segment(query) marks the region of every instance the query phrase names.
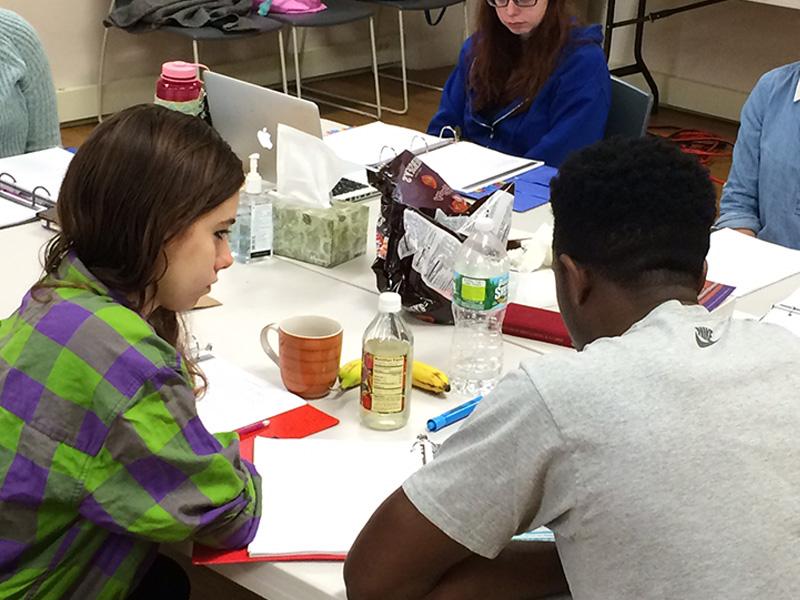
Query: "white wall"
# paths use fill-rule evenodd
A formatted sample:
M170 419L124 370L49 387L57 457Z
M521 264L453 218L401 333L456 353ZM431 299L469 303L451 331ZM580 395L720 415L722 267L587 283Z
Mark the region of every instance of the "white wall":
M39 33L50 61L58 94L59 114L62 123L96 115L96 87L103 30L101 23L108 10L109 0L0 0L1 7L15 11L32 23ZM191 42L186 39L159 32L135 36L113 28L110 32L106 65L104 111L111 112L134 103L151 100L161 62L174 59L192 60ZM304 77L369 66L370 62L369 37L367 20L331 29L307 30L308 35L298 35L305 50L302 72ZM272 34L231 42L209 42L201 44L200 57L204 63L219 70L259 83L277 83L280 79L277 34ZM406 18L407 51L414 67L422 60L426 66L439 66L455 62L463 35L464 12L459 6L448 9L441 24L434 28L427 26L421 13L407 13ZM380 62L399 60L397 13L391 9L379 9L376 28ZM287 63L290 79L293 75L288 28L283 38L287 43Z
M800 11L743 0L731 0L646 25L645 57L660 85L663 103L737 120L740 107L759 75L771 68L800 59ZM96 114L95 97L99 54L103 29L100 23L108 8L108 0L0 0L2 6L20 13L38 29L51 63L58 92L60 120L69 121ZM159 32L136 36L112 29L106 75L105 110L109 112L134 103L150 99L161 61L177 58L192 59L189 41ZM305 40L304 76L368 66L369 60L367 24L358 23L331 30L311 31ZM260 83L278 82L277 35L268 35L238 42L208 43L201 47L201 60L218 69ZM431 67L454 63L463 35L463 14L459 6L449 8L442 24L433 29L425 24L422 14L407 13L406 30L411 67ZM380 61L398 59L396 11L383 8L379 13L377 32ZM613 67L631 59L632 29L615 31L611 63ZM605 20L605 3L600 0L579 0L575 3L594 21ZM683 5L692 0L651 0L648 4L651 11ZM632 16L637 0L618 0L617 18ZM766 0L796 5L800 9L800 0ZM469 0L472 14L481 0ZM632 81L643 86L641 79L633 76Z
M647 24L645 31L644 58L659 84L662 103L738 121L742 104L760 75L780 65L800 60L800 9L800 0L767 0L795 6L796 10L743 0L729 0L718 4L676 15ZM610 63L614 67L632 61L632 28L616 30ZM635 15L636 0L617 0L617 20ZM688 4L690 0L651 0L648 4L649 11L656 11ZM593 16L605 19L604 2L597 2L592 9ZM645 88L643 79L633 76L631 81Z

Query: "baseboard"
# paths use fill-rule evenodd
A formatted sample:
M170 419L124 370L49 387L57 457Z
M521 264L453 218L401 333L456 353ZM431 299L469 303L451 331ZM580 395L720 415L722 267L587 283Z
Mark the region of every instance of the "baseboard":
M341 73L362 68L369 68L371 64L370 50L367 43L363 51L353 52L351 47L323 47L306 50L301 57L301 69L303 80L335 73ZM113 73L106 73L104 86L103 109L105 115L139 103L152 102L156 80L154 76L113 80ZM57 89L57 98L59 119L62 124L94 117L97 113L97 85ZM265 58L225 64L215 65L214 69L232 76L261 85L277 85L281 83L280 60L277 53ZM399 61L399 52L396 35L376 40L378 63L382 64ZM294 77L294 64L289 44L286 54L287 77L291 83Z
M676 108L738 122L742 107L750 92L725 88L704 82L698 82L663 73L653 72L653 76L658 86L661 104ZM642 75L632 75L623 79L642 89L649 89Z

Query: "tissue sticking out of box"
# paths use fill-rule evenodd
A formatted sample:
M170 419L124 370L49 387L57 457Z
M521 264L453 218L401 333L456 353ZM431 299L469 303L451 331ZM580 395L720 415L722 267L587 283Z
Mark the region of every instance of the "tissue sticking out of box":
M299 204L321 208L330 208L330 191L342 177L364 167L339 158L320 138L279 123L278 128L277 161L277 193L285 200Z

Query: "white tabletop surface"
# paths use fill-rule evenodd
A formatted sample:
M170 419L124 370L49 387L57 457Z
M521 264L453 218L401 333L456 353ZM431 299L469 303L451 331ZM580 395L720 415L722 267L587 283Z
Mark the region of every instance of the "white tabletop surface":
M343 361L360 356L362 332L375 314L377 299L373 275L369 268L375 252L330 270L278 258L251 265L234 265L221 276L212 293L223 306L192 312L188 319L190 328L202 344L211 343L216 353L254 374L280 385L279 369L262 353L258 339L260 329L268 323L298 314L319 314L336 318L344 326ZM346 598L342 576L342 563L258 563L218 566L214 569L254 592L272 600L325 600ZM317 435L325 438L413 440L417 434L423 432L426 419L450 408L464 399L452 395L445 400L414 389L409 424L399 431L377 432L362 427L357 420L357 393L352 390L338 397L314 401L314 405L340 419L341 424ZM16 309L21 298L40 272L39 251L52 234L35 223L0 230L0 272L4 283L0 301L0 315L4 316ZM415 338L415 358L446 368L452 329L446 326L431 325L408 319ZM737 300L737 308L759 315L799 286L796 277ZM534 357L537 351L572 351L520 338L505 337L505 370L514 368L521 360ZM546 217L548 212L516 215L514 227L527 228Z

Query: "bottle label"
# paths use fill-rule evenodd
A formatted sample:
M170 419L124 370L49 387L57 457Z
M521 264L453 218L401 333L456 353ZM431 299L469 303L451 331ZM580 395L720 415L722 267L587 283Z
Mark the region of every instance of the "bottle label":
M509 277L508 273L487 279L468 277L456 272L454 276L454 287L453 302L464 308L475 310L491 310L495 308L504 306L508 300L508 289Z
M251 236L250 259L271 256L273 241L272 205L268 203L251 205Z
M372 412L384 414L393 414L402 412L405 406L406 373L407 355L385 356L377 356L368 352L364 352L362 365L361 404L364 409Z

